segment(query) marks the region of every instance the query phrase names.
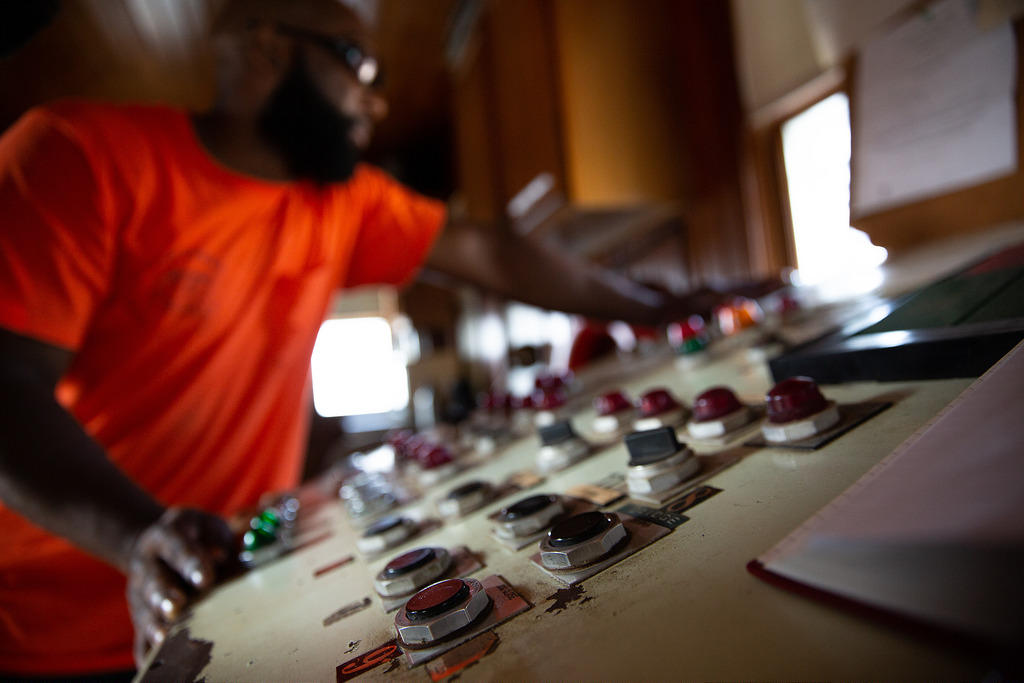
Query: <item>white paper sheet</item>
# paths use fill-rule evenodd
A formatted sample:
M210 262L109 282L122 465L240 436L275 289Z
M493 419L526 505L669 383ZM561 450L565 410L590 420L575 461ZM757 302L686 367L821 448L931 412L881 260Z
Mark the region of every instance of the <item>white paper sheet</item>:
M1014 91L1016 80L1016 57L1013 30L1008 23L984 32L976 26L968 0L942 0L894 30L868 43L860 53L856 87L852 213L857 216L978 184L1014 172L1017 167L1016 114Z

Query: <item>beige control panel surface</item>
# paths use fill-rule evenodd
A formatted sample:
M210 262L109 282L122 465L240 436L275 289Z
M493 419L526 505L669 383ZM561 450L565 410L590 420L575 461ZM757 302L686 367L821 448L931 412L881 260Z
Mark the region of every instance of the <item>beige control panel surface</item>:
M732 446L693 446L704 461L733 463L700 483L721 490L683 513L689 519L618 563L570 588L549 576L531 562L537 543L513 551L492 537L489 515L519 498L536 493L563 494L579 484L614 483L614 475L624 475L628 456L621 440L525 491L503 498L368 561L355 547L358 536L338 502L320 506L309 520L323 539L215 589L175 630L141 676L222 680L343 680L358 672L360 679L426 680L454 673L475 680L544 679L602 680L873 679L960 679L984 676L988 664L955 647L940 646L775 588L750 575L744 567L849 486L965 389L970 379L896 383L862 383L821 387L826 397L842 404L886 401L893 405L818 450ZM406 657L390 658L395 613L386 613L372 579L390 558L420 545L467 548L485 565L469 576L480 581L496 574L533 607L508 619L445 660L410 667ZM739 348L699 368L684 368L669 356L634 374L628 361L619 366L623 380L590 390L621 388L634 398L653 387L666 387L688 403L710 386L729 385L744 401L759 403L773 383L764 365ZM450 489L476 479L499 485L515 473L534 470L540 442L534 435L513 441L480 464L430 489L423 498L396 511L417 518L437 518L435 502ZM581 431L594 415L588 407L571 416ZM614 511L629 500L623 499L603 508Z

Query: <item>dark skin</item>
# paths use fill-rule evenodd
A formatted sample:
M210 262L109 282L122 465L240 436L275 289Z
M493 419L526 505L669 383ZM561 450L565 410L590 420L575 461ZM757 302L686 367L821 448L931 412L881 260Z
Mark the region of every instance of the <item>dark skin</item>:
M136 659L141 663L149 647L159 644L182 609L211 586L234 554L233 536L222 519L197 510L165 507L123 474L54 397L54 387L74 361L74 352L0 328L0 499L11 509L123 571L128 578L127 596L136 630ZM303 58L317 87L342 112L356 119L351 140L362 149L369 143L374 123L386 114L387 104L372 90L360 83L346 66L320 46L286 35L265 15L221 28L219 97L211 110L193 119L197 134L209 153L227 167L256 178L293 181L282 158L259 135L257 117L295 59ZM617 275L594 269L545 249L503 228L486 229L454 220L444 230L428 260L429 267L480 287L543 307L605 318L651 324L709 307L717 296L710 292L672 300ZM369 46L370 40L356 16L334 0L316 5L308 20L297 14L286 19L298 28L355 39Z

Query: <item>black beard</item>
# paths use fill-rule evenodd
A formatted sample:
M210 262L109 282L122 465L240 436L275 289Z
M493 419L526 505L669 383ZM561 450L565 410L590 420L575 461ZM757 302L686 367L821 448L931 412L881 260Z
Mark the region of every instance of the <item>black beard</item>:
M351 139L350 132L355 120L338 111L320 92L309 76L304 63L298 60L270 97L260 116L259 125L261 134L282 156L291 175L297 178L310 180L320 185L346 181L351 177L359 158L359 151Z

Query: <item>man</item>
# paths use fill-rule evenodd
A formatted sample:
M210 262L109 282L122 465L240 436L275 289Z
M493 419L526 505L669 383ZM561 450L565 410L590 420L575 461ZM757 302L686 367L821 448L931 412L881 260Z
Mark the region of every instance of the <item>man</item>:
M446 218L442 205L407 191L378 170L356 163L386 105L372 89L375 67L365 30L351 12L334 0L289 1L247 0L230 3L217 25L218 95L213 109L197 117L167 108L65 102L40 108L24 116L0 141L0 500L5 542L0 548L0 673L30 675L60 675L131 669L133 631L136 662L189 602L213 584L233 545L221 516L256 502L263 491L293 488L299 474L307 410L307 361L332 290L367 283L403 283L423 264L464 280L544 307L651 323L663 313L662 295L549 253L503 230L476 230Z

